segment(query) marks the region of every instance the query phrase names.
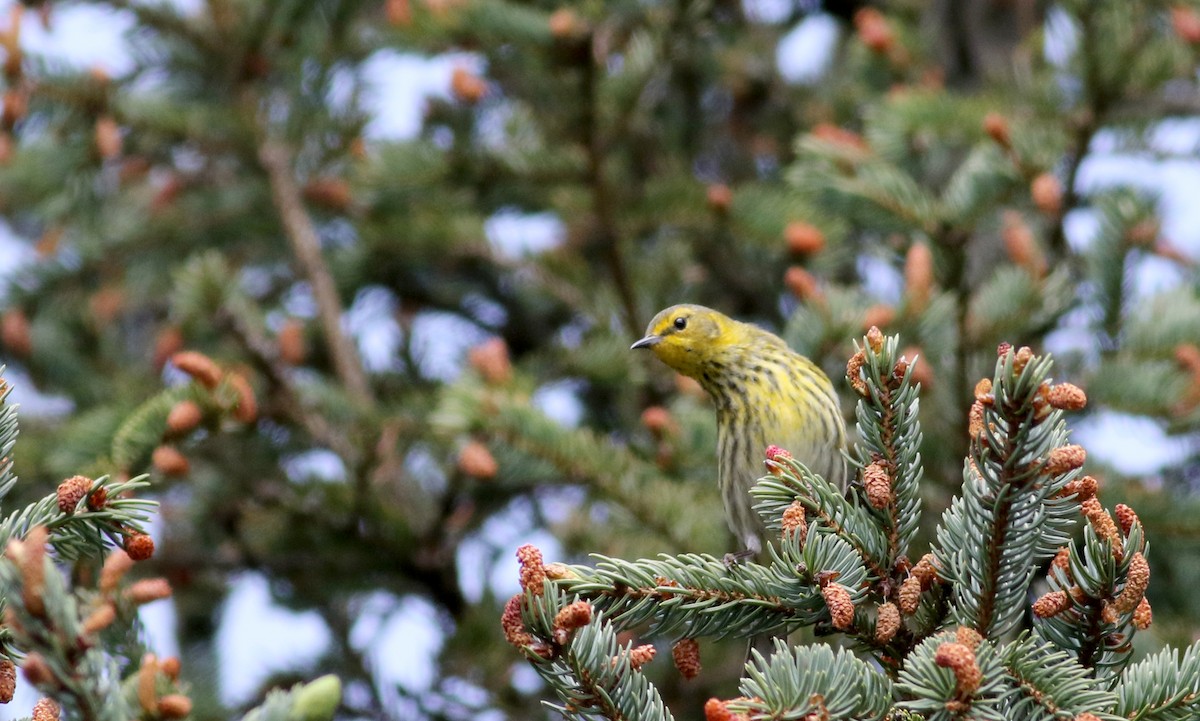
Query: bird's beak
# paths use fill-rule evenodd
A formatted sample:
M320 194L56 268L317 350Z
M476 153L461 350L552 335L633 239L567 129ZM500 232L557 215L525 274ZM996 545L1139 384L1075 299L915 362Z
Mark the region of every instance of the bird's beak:
M662 337L658 335L648 335L631 345L631 350L636 349L649 348L656 345L662 341Z

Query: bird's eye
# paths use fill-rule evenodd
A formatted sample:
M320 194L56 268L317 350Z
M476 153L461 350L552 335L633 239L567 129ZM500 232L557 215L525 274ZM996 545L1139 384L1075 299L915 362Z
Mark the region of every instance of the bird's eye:
M677 317L674 321L673 326L678 330L682 330L686 328L687 324L687 317Z

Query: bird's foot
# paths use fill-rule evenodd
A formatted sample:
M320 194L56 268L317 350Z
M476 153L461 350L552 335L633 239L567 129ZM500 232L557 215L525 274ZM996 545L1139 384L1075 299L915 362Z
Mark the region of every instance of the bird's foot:
M731 568L754 556L757 552L752 549L746 549L741 551L726 553L723 558L723 562L727 568Z

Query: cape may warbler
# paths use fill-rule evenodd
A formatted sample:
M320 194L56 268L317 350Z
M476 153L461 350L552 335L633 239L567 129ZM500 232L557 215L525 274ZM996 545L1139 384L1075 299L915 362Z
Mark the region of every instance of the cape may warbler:
M727 521L738 542L755 554L764 547L765 527L754 508L749 489L764 473L763 462L768 445L780 445L814 472L838 486L844 486L846 470L841 452L844 446L844 425L835 392L828 377L809 359L791 350L782 339L758 327L732 319L712 309L695 304L676 305L659 312L649 324L645 337L633 344L632 349L648 348L671 369L698 381L715 402L718 427L718 475Z

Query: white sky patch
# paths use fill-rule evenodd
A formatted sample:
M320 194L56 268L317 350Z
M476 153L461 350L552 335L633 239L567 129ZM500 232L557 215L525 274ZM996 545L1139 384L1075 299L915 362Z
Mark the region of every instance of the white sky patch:
M311 450L291 455L282 460L283 470L290 480L297 482L315 480L330 482L343 482L346 478L345 464L337 454L327 449L316 448Z
M1146 417L1105 410L1096 412L1073 425L1073 440L1083 445L1090 455L1111 465L1123 474L1134 475L1154 474L1167 467L1181 463L1189 454L1188 442L1182 438L1168 436L1157 421Z
M768 24L776 24L785 20L791 12L793 5L792 0L743 0L742 4L746 17L752 22Z
M412 354L424 376L445 381L453 380L461 370L463 360L468 349L486 340L488 335L476 325L455 314L441 311L427 311L417 314L411 326L411 340Z
M397 702L391 690L398 684L412 693L429 689L436 680L434 671L437 667L435 658L444 640L441 625L436 608L423 598L412 595L399 600L387 593L377 591L364 599L350 634L351 644L366 656L374 673L377 687L381 689L386 701Z
M493 248L501 255L508 258L517 258L546 251L559 245L564 241L566 234L565 225L556 214L547 212L535 213L523 213L514 209L505 209L494 214L484 222L484 231Z
M345 314L345 324L348 330L355 338L365 366L371 371L377 372L397 367L397 354L402 338L402 332L395 318L396 301L391 291L380 286L361 289Z
M571 428L577 427L581 421L584 413L584 408L579 399L580 382L572 379L565 379L540 386L534 393L532 397L532 404L550 418L563 426Z
M246 702L273 672L288 669L315 657L326 649L330 642L330 632L316 612L295 612L274 604L270 596L268 581L260 574L248 572L239 575L233 580L222 611L217 637L217 651L221 702L231 706Z
M127 50L124 35L134 24L131 13L92 5L71 5L55 3L51 12L49 28L44 27L37 11L26 10L22 22L21 44L30 53L47 55L81 68L101 67L111 75L118 75L133 69L132 60ZM9 9L16 3L9 0L0 1L0 17L9 18Z
M364 109L372 118L365 128L365 135L371 139L401 140L414 138L419 133L427 99L431 97L448 97L451 78L455 68L464 67L477 74L483 73L484 64L480 56L468 53L458 53L432 57L381 49L372 54L361 68L366 85L362 98Z
M776 60L781 76L789 82L800 84L812 84L819 80L826 72L832 59L838 40L839 31L836 19L826 13L813 13L808 16L780 40L776 50Z

